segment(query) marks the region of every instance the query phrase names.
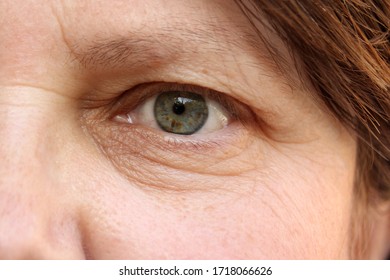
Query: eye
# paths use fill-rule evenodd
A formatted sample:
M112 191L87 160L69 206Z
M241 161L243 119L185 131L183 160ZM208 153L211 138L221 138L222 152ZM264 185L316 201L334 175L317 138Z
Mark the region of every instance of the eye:
M84 120L87 128L104 153L123 174L147 187L154 186L168 189L172 186L165 186L164 178L171 175L167 170L174 170L184 172L183 181L177 182L179 188L185 188L188 182L188 174L198 173L202 174L211 173L219 176L237 174L249 168L247 162L243 164L230 164L230 162L238 160L245 155L244 151L254 147L257 137L257 131L261 132L261 127L251 107L234 98L235 92L222 92L203 86L164 82L143 83L130 87L126 84L121 87L130 88L114 98L108 98L101 103L90 107L85 112ZM163 180L156 183L156 178Z
M151 127L157 129L170 133L183 135L202 134L214 132L226 127L233 118L233 114L229 114L225 104L220 103L227 103L220 97L210 93L210 91L206 91L202 93L184 89L182 90L166 90L157 93L143 102L134 109L122 114L115 116L115 121L125 122L131 124L138 124Z
M154 105L154 116L160 128L167 132L187 135L195 133L204 126L208 118L208 107L204 98L199 94L188 92L172 91L174 92L166 92L159 95L156 99Z

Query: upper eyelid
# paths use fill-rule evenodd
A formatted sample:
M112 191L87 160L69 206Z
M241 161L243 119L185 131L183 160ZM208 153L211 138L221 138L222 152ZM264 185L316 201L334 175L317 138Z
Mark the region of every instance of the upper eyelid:
M120 106L124 106L126 103L124 110L131 110L143 103L154 95L167 91L192 91L188 88L183 85L175 83L154 82L150 83L145 83L138 85L131 88L122 93L115 102ZM194 92L200 91L192 86L191 86ZM131 100L133 104L128 104L127 100Z

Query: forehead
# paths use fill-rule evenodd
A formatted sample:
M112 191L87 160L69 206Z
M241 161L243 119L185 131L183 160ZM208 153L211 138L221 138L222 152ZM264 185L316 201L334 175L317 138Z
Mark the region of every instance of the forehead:
M267 53L266 48L258 49L263 46L248 20L233 0L224 1L220 0L214 1L201 0L191 1L168 0L164 1L149 0L145 1L116 1L112 2L105 0L78 3L65 2L61 9L56 11L57 19L62 27L65 39L73 47L89 51L94 57L98 57L93 51L109 49L113 47L117 49L124 48L126 44L132 46L131 52L142 57L142 53L152 52L157 57L169 57L169 52L180 53L200 54L205 47L212 54L217 54L224 50L228 50L232 52L253 50L258 54ZM270 36L270 39L275 40L276 36Z
M56 0L46 1L27 1L19 0L15 1L5 0L0 2L0 21L5 28L1 28L3 33L9 30L27 36L27 32L36 35L41 33L51 34L54 30L59 35L58 31L67 34L72 34L76 37L81 37L87 33L102 36L116 34L123 34L129 30L147 33L156 28L163 28L172 31L206 25L215 29L222 28L228 28L247 25L246 18L237 16L238 9L233 1L208 1L204 0L190 1L168 0L161 1L153 0L146 0L142 1L134 0L126 1L122 0L110 1L106 0L94 1L77 1L73 0L63 1Z
M109 1L105 0L95 1L77 1L73 0L63 1L56 0L46 1L15 1L5 0L0 3L0 35L5 49L10 46L15 50L28 50L36 46L37 52L41 49L49 49L61 45L74 46L89 46L92 40L106 43L108 39L118 42L118 38L131 37L136 40L146 38L160 40L158 35L177 44L179 50L182 42L195 41L198 45L214 43L214 45L234 45L238 43L241 48L246 46L243 42L257 46L262 45L258 42L256 33L247 19L233 0L229 1L216 0L212 1L202 0L191 1L169 0L160 1L154 0L125 0ZM278 40L272 34L268 34L269 41ZM182 41L174 41L178 36ZM266 33L267 29L261 32Z

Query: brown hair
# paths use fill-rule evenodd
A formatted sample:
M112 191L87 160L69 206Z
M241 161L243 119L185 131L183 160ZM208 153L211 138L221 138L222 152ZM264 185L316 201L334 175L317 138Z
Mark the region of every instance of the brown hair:
M333 114L344 124L355 131L358 141L356 180L355 194L358 199L363 202L367 213L367 206L372 204L376 198L390 201L390 42L390 2L383 0L259 0L241 1L237 0L238 5L246 14L251 22L255 25L255 20L259 20L264 26L270 25L286 43L302 62L305 74L313 85L323 101ZM354 253L355 257L362 257L365 245L359 244L357 250L361 253ZM354 214L358 216L363 212L357 208ZM264 17L268 23L264 22Z

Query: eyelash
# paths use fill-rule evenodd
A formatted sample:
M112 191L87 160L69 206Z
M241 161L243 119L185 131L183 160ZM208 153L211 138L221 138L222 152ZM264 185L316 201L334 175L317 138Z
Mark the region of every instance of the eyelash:
M173 91L184 91L196 93L201 95L205 98L215 101L228 111L231 118L229 125L234 122L238 122L242 124L247 123L254 118L252 111L248 107L224 93L219 92L206 88L194 85L159 82L155 82L153 83L149 83L136 86L131 89L126 91L115 101L111 110L112 113L109 118L114 121L117 116L122 114L125 115L145 103L150 98L164 92ZM177 135L170 135L166 138L183 138L184 136ZM184 137L188 142L188 138L194 138L194 135L187 136Z

